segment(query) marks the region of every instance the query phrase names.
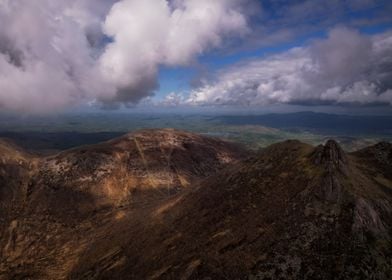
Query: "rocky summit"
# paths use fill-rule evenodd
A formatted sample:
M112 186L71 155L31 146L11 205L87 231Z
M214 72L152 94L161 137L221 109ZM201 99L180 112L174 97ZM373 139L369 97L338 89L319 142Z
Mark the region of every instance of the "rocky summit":
M217 139L170 129L137 131L101 144L81 147L45 157L38 157L27 153L7 142L0 142L0 279L392 279L392 144L385 142L348 154L333 139L316 147L293 140L272 145L256 153L252 153L234 144Z

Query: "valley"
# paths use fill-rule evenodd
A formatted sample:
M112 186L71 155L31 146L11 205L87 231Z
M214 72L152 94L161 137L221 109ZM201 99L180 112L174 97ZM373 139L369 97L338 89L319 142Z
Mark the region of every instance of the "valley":
M256 151L272 144L290 139L296 139L312 145L317 145L325 142L330 138L335 139L347 151L354 151L384 141L392 141L392 119L391 115L381 116L361 116L341 115L306 112L299 113L243 115L195 114L153 113L89 113L56 115L52 117L45 117L1 116L0 121L0 137L8 139L30 152L47 155L82 145L89 145L109 140L122 135L142 129L156 129L173 128L209 136L214 136L238 143Z

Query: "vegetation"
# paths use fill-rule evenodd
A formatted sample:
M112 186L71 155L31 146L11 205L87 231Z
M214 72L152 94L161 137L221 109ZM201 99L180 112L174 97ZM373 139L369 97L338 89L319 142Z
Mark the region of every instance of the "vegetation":
M326 129L325 119L331 115L308 113L298 113L300 116L289 114L256 116L225 116L178 114L136 114L114 113L90 113L88 114L70 114L50 118L46 117L40 117L28 118L4 116L0 118L0 137L9 138L19 145L30 151L51 152L78 146L92 144L108 140L126 133L145 128L165 128L169 127L221 138L241 143L251 149L257 150L266 147L271 144L290 139L297 139L308 144L317 145L323 143L330 138L336 139L346 151L353 151L383 141L392 141L392 129L388 129L390 123L382 122L377 118L361 117L349 118L345 116L341 116L343 126L339 126L339 115L334 115L333 125ZM311 114L312 122L305 121L304 114ZM354 130L347 129L349 125L354 126ZM373 124L376 129L370 129ZM362 124L364 129L359 129Z

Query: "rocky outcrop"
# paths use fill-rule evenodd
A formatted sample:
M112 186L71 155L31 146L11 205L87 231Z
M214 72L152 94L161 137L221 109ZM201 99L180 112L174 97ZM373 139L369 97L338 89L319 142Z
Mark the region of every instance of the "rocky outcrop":
M336 203L340 202L344 199L345 191L341 183L340 176L348 176L348 157L338 143L333 140L328 140L325 145L317 146L311 156L311 160L316 166L320 168L320 177L315 181L314 192L319 199L323 201L324 200Z
M315 164L319 165L323 165L327 167L329 171L338 170L345 171L345 166L348 161L347 157L345 153L338 143L334 140L328 140L325 145L321 145L316 148L313 156L313 160Z

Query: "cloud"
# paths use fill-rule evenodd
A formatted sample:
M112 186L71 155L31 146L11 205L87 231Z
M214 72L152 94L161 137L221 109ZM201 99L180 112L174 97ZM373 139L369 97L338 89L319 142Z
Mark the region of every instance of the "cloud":
M214 49L242 49L245 45L266 46L289 41L303 34L308 34L335 24L348 14L362 15L365 9L373 16L360 16L348 19L353 25L370 24L362 21L390 21L389 15L392 6L386 1L360 0L330 1L293 1L207 0L42 0L36 3L30 0L0 0L0 110L38 113L53 112L82 104L98 104L106 108L115 108L122 104L132 106L144 99L149 99L159 87L158 72L161 66L173 67L195 65L199 56ZM306 103L370 103L375 102L390 103L391 80L391 33L371 37L365 36L351 29L338 28L332 30L326 40L319 40L306 47L298 48L276 55L239 64L217 73L214 82L207 82L205 71L200 71L200 76L192 82L199 87L192 91L188 99L174 94L164 100L164 106L171 106L181 104L239 104Z
M371 37L363 35L352 29L339 27L331 30L326 39L315 41L306 47L294 48L288 51L268 57L240 63L216 74L216 78L211 82L191 91L189 96L185 103L196 105L239 105L243 106L276 104L280 103L308 105L321 104L364 104L381 103L392 104L392 33L387 33Z
M43 0L38 3L27 0L2 0L0 4L0 109L4 110L28 112L40 112L54 111L94 100L98 103L114 106L121 103L136 103L143 98L151 95L158 86L157 73L159 65L177 66L190 64L200 55L211 48L218 48L226 37L240 36L249 30L242 0L176 0L172 1L160 0L121 0L74 0L66 1Z
M219 46L224 36L230 34L240 34L246 32L247 24L244 15L239 12L240 7L238 1L222 0L215 1L199 0L173 1L170 6L167 1L157 0L133 1L125 0L115 4L108 15L104 24L104 33L113 38L113 42L107 46L99 61L103 76L117 86L119 91L114 100L118 98L124 102L137 102L141 97L150 95L157 85L156 78L159 65L187 65L197 56L203 53L207 48ZM131 93L137 89L139 96Z
M42 0L39 4L24 0L0 1L0 109L27 112L40 112L53 111L76 104L90 98L94 98L101 93L98 89L103 89L103 86L98 86L100 80L96 76L94 67L95 63L92 50L86 36L86 27L95 20L95 16L86 16L82 25L79 18L72 14L77 1L58 1Z
M156 105L166 107L175 107L183 104L184 102L184 97L182 94L174 93L176 92L172 92L165 96L165 97L162 101L157 103Z

